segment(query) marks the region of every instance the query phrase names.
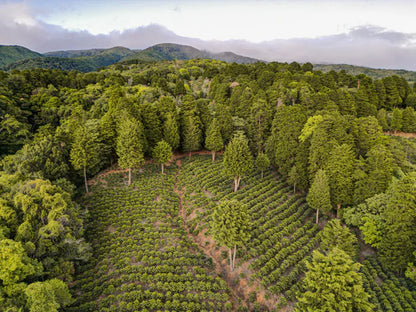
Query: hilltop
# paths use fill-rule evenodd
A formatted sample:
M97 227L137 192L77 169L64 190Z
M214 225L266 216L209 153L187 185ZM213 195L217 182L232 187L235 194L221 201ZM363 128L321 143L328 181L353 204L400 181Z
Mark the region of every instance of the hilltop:
M147 61L174 60L172 59L185 60L198 58L203 59L214 59L227 62L246 63L252 63L259 62L260 60L235 54L231 52L213 53L206 51L197 49L191 46L168 43L159 44L137 52L124 58L122 61L138 60Z

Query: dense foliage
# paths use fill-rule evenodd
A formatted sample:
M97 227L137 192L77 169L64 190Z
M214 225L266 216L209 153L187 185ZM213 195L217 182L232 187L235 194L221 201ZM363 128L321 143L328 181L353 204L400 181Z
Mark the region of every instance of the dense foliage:
M26 70L0 73L0 144L1 148L0 201L0 302L11 309L35 310L39 298L45 298L45 305L52 311L71 303L66 286L56 280L72 282L74 268L80 268L73 294L76 301L74 308L112 310L125 303L127 310L214 310L228 307L225 283L209 275L206 270L209 261L186 239L178 215L179 205L177 195L173 194L174 173L172 168L164 175L149 173L148 181L137 173L147 157L153 157L156 163L163 164L170 158L169 147L176 152L193 152L205 147L214 152L225 151L216 162L196 156L184 161L178 176L177 192L183 192L188 216L193 216L187 225L194 234L209 227L212 212L219 201L235 200L246 207L251 226L250 239L243 239L247 252L241 255L237 252L238 263L250 261L251 276L271 295L284 295L280 303L296 300L308 284L300 282L312 266L311 256L322 240L323 257L329 257L333 248L348 249L339 242L334 246L326 243L339 234L350 240L349 232L331 222L325 234L317 235L328 219L337 215L355 230L377 257L371 264L379 265L388 277L380 277L389 286L396 275L401 278L389 292L377 288L377 279L366 264L359 271L355 261L364 262L365 254L355 259L352 249L342 250L353 258L341 265L346 275L364 274L363 287L370 295L369 301L385 311L414 308L412 282L403 275L413 278L416 244L416 218L415 179L416 146L414 140L396 136L403 132L416 133L416 87L397 75L374 80L364 75L314 71L311 64L258 63L246 65L198 59L152 63L128 62L86 74L56 70ZM86 192L90 191L88 179L115 162L135 175L130 187L111 181L91 191L79 204L84 184ZM83 239L85 221L88 225L87 237L97 257L89 261L90 247ZM311 220L314 210L326 212L318 226ZM147 271L162 259L168 262L160 271ZM112 237L109 221L124 231ZM397 293L401 286L409 289L404 300ZM137 246L127 232L145 243ZM144 282L140 289L132 281L138 279ZM98 273L97 263L108 266ZM16 269L9 268L10 258L16 265ZM318 264L328 260L322 257L314 261ZM138 251L141 261L132 261ZM155 241L159 247L152 249L149 244ZM202 293L188 293L188 287ZM166 278L158 274L178 274ZM137 303L129 295L141 297ZM127 289L119 292L114 289L119 286ZM182 253L177 261L174 252ZM203 282L210 286L194 286ZM128 273L122 269L134 267Z

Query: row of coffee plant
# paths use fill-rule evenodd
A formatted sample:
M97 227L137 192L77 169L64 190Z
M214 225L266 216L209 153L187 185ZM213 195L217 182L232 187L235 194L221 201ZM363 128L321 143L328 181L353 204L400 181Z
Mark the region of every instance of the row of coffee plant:
M364 261L361 271L363 274L364 286L367 292L370 296L370 301L376 306L375 311L397 312L409 312L416 311L416 293L415 284L406 278L399 278L384 268L376 258L370 257Z
M209 228L210 215L213 207L221 201L234 199L246 205L251 218L251 238L246 247L247 251L239 254L240 262L250 261L250 267L255 272L250 278L257 278L270 294L286 294L288 300L294 300L306 268L305 263L310 258L311 252L319 246L318 228L310 219L313 211L307 207L304 195L293 194L292 188L286 184L280 176L272 170L266 171L262 180L259 172L253 171L250 175L243 178L238 192L233 192L231 180L224 175L220 156L214 164L208 156L195 156L190 160L184 160L179 177L179 186L185 190L185 202L186 212L189 217L188 225L195 234Z
M125 187L125 173L108 173L99 183L92 187L92 193L85 198L85 204L89 211L89 221L86 233L94 251L94 257L89 264L80 268L73 289L77 299L70 311L222 311L230 307L228 287L224 280L215 275L211 259L206 257L187 236L182 221L179 216L179 197L174 191L174 183L176 167L171 165L163 176L152 166L145 167L144 172L134 172L134 181L129 187Z

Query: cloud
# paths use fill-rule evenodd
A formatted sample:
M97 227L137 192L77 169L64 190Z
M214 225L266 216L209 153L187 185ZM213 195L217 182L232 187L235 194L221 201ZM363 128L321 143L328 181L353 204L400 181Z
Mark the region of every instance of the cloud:
M216 40L206 41L194 38L180 36L160 25L153 24L123 31L114 31L105 35L93 35L86 31L70 31L58 26L45 23L34 18L35 14L25 3L8 3L0 5L0 44L11 45L21 45L38 52L44 52L62 50L101 48L107 48L115 46L123 46L134 49L143 49L155 44L168 42L188 45L214 52L230 51L238 54L268 61L290 62L339 63L358 65L379 68L399 68L411 70L416 70L416 34L391 31L378 26L370 25L356 27L345 33L314 38L279 39L255 43L243 40L234 40L220 41Z

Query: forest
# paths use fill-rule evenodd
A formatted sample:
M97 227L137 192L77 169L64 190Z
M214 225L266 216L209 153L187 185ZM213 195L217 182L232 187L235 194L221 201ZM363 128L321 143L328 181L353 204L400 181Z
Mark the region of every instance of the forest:
M345 70L322 73L309 63L267 63L239 64L213 60L194 59L151 62L131 60L86 73L54 69L0 70L0 306L2 311L375 311L416 311L416 84L396 75L374 80L364 74L350 75Z

